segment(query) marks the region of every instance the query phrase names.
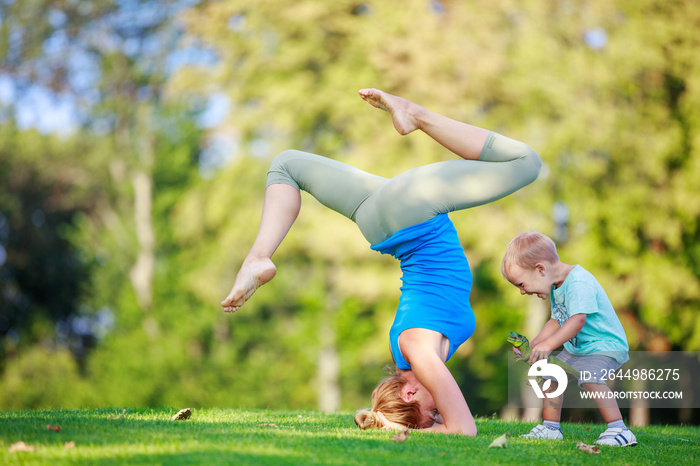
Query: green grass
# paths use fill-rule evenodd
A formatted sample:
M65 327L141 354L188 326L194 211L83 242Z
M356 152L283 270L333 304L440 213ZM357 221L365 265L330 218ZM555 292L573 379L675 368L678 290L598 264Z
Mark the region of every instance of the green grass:
M76 463L123 464L371 464L521 464L537 462L543 464L659 464L700 464L700 428L696 426L652 426L634 429L639 445L632 448L603 447L600 455L588 455L574 448L578 440L592 444L603 429L603 424L563 424L565 440L560 442L519 439L518 435L529 431L531 424L477 418L479 433L476 438L415 432L403 443L392 442L390 431L361 431L355 427L350 414L327 414L305 411L225 410L211 409L194 410L192 418L186 421L170 421L176 409L126 409L15 411L0 412L0 464L72 464ZM511 434L507 449L488 449L489 442L506 431ZM36 447L34 452L9 452L10 445L21 440ZM47 430L47 424L62 426L60 433ZM64 444L72 440L76 447L67 449Z

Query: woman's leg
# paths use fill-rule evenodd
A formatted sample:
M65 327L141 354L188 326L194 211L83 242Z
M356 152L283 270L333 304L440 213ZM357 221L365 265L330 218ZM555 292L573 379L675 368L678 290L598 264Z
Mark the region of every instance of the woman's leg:
M456 121L427 110L407 100L373 89L360 90L360 96L374 106L390 112L396 130L405 135L419 128L444 146L466 160L443 162L413 169L390 180L367 173L345 164L318 156L298 151L285 151L273 161L268 177L268 186L259 233L255 243L237 276L231 292L221 304L227 312L236 311L260 286L274 277L275 269L270 258L285 236L298 214L300 202L298 188L307 191L323 204L355 221L370 244L377 244L403 228L424 222L440 214L484 204L505 196L534 181L539 172L540 160L536 153L526 145L480 128ZM280 183L283 187L273 188Z
M392 117L395 128L400 134L405 135L415 130L420 129L442 145L457 155L467 160L478 160L490 131L457 121L428 110L406 99L375 89L361 89L358 94L371 105L389 112Z
M261 221L257 237L247 257L239 270L230 293L221 304L225 312L234 312L255 293L258 287L275 277L276 269L271 258L296 219L301 205L300 189L305 190L326 206L353 220L358 207L373 193L379 189L387 180L342 163L313 154L292 150L283 152L273 160L269 172Z
M301 197L299 191L294 187L284 184L273 184L266 188L263 208L259 230L254 244L239 271L229 294L221 304L225 312L234 312L246 301L251 297L258 287L272 279L276 273L276 268L271 260L272 255L285 237L298 215L301 205Z
M456 160L427 165L411 170L392 179L368 199L357 212L356 219L358 225L375 222L379 224L386 238L403 228L427 221L436 215L469 208L495 201L527 185L537 178L541 164L539 156L527 145L492 132L450 119L427 110L407 100L373 89L360 90L360 96L374 106L388 111L398 132L405 135L418 128L465 160Z

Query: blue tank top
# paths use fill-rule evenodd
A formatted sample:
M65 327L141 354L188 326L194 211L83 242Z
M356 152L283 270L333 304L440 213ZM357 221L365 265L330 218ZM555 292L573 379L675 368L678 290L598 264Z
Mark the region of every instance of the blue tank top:
M400 260L402 275L401 295L395 319L390 330L390 346L396 366L400 369L410 369L410 365L402 356L398 343L399 336L404 330L412 328L423 328L439 332L449 340L448 361L457 348L471 336L475 327L475 318L469 302L472 279L470 268L453 224L447 214L441 214L428 221L399 230L385 241L370 247L384 254L389 254Z

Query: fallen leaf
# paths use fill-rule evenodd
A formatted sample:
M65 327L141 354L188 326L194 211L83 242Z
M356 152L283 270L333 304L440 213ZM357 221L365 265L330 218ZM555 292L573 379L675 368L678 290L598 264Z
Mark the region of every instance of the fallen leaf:
M172 417L173 422L174 421L179 420L186 420L190 418L192 414L191 410L188 408L186 408L181 410Z
M61 431L61 427L57 425L47 425L46 427L47 429L52 431L57 432Z
M36 447L32 445L27 444L22 441L20 441L10 445L9 450L10 453L17 452L32 452L36 450Z
M601 451L598 446L594 445L588 445L579 440L576 446L577 449L584 452L588 454L599 454Z
M588 427L584 430L586 431L589 431L590 427Z
M76 445L74 441L67 441L69 442L65 442L64 447L66 449L71 449L75 447Z
M511 435L509 433L505 433L503 434L492 441L488 448L507 448L507 437Z
M392 436L391 440L395 442L405 442L409 436L409 432L410 432L408 428L404 427L404 428L400 429L397 434Z
M273 423L265 423L263 424L258 424L258 426L267 427L279 427L279 426Z

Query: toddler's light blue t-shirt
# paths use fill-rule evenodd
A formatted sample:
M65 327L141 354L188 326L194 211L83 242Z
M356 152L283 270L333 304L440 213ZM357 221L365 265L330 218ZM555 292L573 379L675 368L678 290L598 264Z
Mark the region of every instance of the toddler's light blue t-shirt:
M556 319L561 327L572 316L576 314L586 314L586 322L578 334L564 344L565 349L574 355L583 355L598 352L609 352L608 356L613 357L620 365L629 360L629 348L624 330L605 292L594 276L579 265L575 265L563 283L559 288L552 287L551 298L551 318Z

